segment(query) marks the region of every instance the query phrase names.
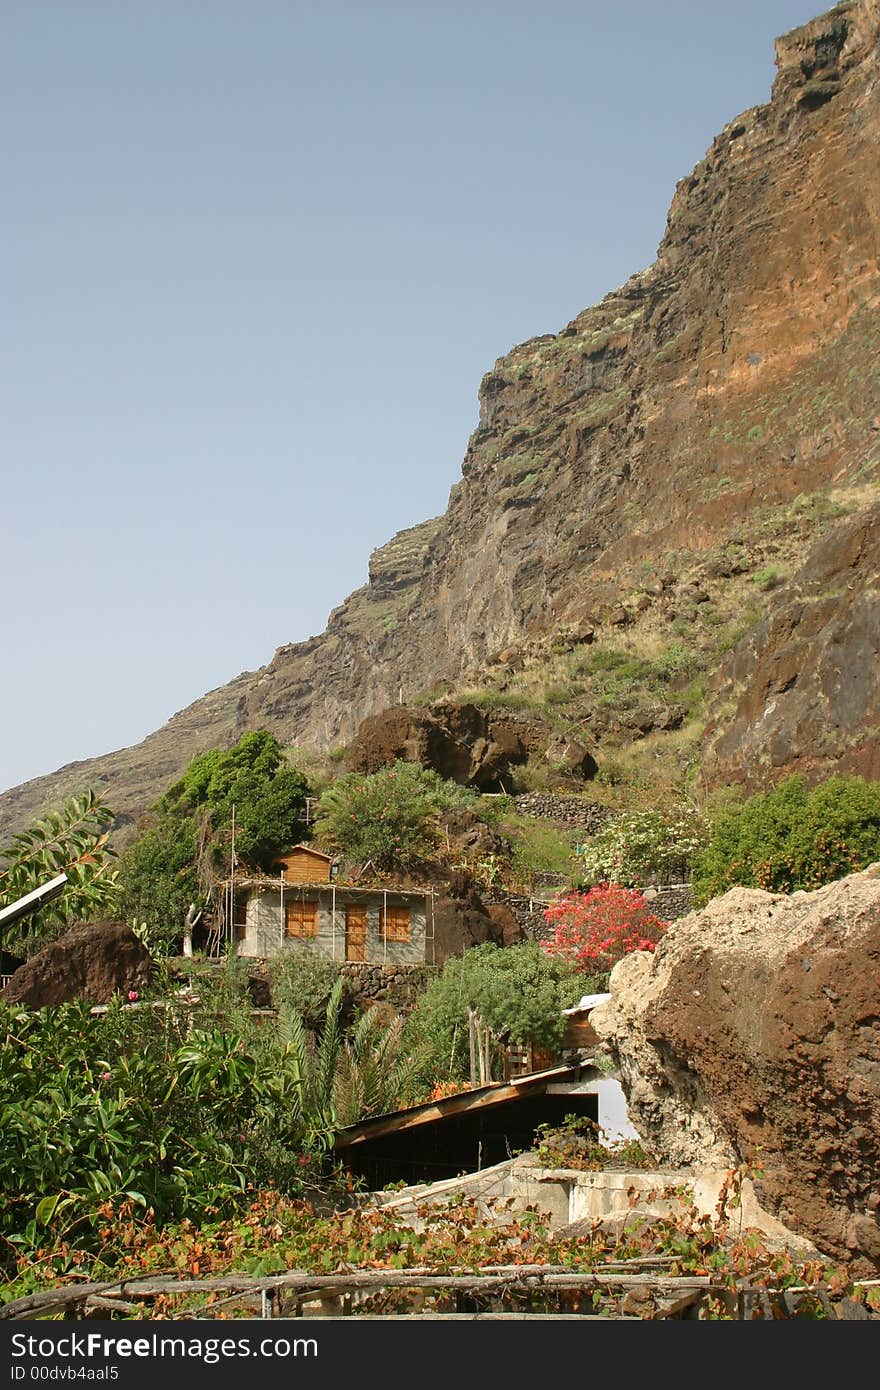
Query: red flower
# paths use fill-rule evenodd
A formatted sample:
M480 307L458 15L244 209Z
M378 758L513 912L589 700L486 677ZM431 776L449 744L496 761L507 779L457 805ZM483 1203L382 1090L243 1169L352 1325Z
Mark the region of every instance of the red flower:
M620 958L634 950L654 951L668 924L651 912L641 892L614 884L600 884L584 893L572 893L548 907L543 914L548 924L554 928L554 936L540 944L546 954L570 959L587 973L609 970Z

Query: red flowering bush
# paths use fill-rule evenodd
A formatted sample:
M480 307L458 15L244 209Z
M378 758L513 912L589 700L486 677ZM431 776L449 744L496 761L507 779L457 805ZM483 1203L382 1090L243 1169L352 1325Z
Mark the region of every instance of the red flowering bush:
M636 950L653 951L669 925L651 911L641 891L616 884L600 884L585 892L574 892L551 904L543 913L545 920L553 929L552 937L540 943L548 956L565 957L586 973L594 974L608 971L625 955Z

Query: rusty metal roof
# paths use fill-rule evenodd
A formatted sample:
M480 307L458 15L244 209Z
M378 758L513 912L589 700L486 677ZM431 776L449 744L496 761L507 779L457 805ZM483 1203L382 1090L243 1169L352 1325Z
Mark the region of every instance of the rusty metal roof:
M371 1118L346 1127L338 1132L335 1142L336 1149L348 1148L388 1134L400 1132L479 1109L505 1104L535 1092L540 1093L553 1084L579 1080L582 1068L579 1061L532 1073L506 1082L493 1083L448 1097Z

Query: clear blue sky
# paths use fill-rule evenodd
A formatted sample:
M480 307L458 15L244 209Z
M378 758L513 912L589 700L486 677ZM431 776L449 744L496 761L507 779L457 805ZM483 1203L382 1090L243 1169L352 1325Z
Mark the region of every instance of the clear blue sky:
M397 531L443 511L476 418L479 378L517 341L557 329L654 258L676 181L689 173L724 124L771 92L774 37L822 10L810 0L579 0L444 0L443 5L393 0L5 0L1 74L3 226L0 430L4 673L0 690L0 791L69 762L135 743L204 692L268 661L277 646L321 632L331 609L366 580L369 553Z

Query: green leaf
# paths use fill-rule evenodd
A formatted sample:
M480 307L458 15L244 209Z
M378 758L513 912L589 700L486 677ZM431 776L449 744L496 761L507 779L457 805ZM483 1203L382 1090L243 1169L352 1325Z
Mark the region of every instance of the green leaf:
M39 1226L48 1226L56 1212L63 1195L62 1193L57 1193L52 1195L44 1197L38 1204L36 1208L35 1218Z

